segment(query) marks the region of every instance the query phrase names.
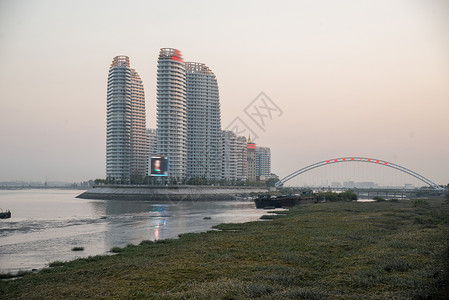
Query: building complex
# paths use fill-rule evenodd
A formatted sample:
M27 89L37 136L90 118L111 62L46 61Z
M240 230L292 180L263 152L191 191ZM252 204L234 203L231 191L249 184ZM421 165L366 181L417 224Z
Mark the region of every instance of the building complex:
M266 179L271 175L271 157L270 148L260 147L245 137L236 135L234 131L221 131L221 119L219 90L216 77L209 67L202 63L192 62L184 62L180 51L172 48L161 48L159 54L157 69L157 129L146 129L145 100L143 84L139 74L130 67L129 56L115 56L109 70L107 97L107 135L106 158L106 177L117 182L128 183L135 176L143 177L149 174L149 163L151 156L168 157L168 177L182 180L187 178L203 178L211 180L249 181L253 182Z

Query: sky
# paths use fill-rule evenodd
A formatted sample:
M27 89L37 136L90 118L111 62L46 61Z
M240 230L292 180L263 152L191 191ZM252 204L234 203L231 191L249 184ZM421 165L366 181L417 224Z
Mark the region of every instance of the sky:
M307 165L334 157L363 156L378 158L404 166L440 184L449 184L449 2L442 0L400 0L236 1L114 1L0 0L0 181L17 180L46 180L79 181L105 177L106 84L109 65L115 55L127 55L144 82L148 127L156 127L156 70L159 48L170 47L180 49L185 60L205 63L213 70L219 83L223 130L242 120L258 145L271 147L272 171L282 177ZM261 101L258 97L263 92L274 112L260 127L260 119L248 112Z

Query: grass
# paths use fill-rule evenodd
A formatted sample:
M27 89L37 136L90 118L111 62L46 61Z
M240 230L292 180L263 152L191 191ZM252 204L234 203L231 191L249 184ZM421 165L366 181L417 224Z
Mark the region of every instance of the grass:
M374 299L444 299L445 295L449 250L448 243L449 205L442 199L426 199L427 204L415 206L413 201L357 203L353 202L335 202L296 207L281 215L270 214L271 221L240 224L223 224L216 226L218 230L194 234L182 234L179 239L142 242L139 246L128 245L112 256L97 256L56 264L58 267L49 268L13 281L0 281L0 298L5 299L134 299Z

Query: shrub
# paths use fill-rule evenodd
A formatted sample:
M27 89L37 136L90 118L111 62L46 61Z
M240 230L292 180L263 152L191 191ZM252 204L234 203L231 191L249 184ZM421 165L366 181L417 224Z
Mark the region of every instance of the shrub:
M340 201L350 201L357 200L358 198L356 194L353 191L349 190L348 190L341 193L329 192L325 192L320 194L321 198L323 198L327 201L331 202Z
M339 198L343 201L350 201L357 200L358 198L356 194L352 191L350 190L348 190L339 194Z
M382 202L387 201L382 197L378 196L374 196L376 197L373 197L373 201L374 200L377 202Z
M138 245L147 245L154 244L154 242L150 240L144 240Z
M338 194L337 193L329 192L325 192L320 195L325 199L325 200L330 202L334 202L339 200Z
M412 206L415 207L428 207L430 206L428 202L426 200L420 199L415 199L413 200L412 201Z
M119 247L113 247L110 251L110 252L115 253L119 253L123 251L123 249Z
M63 266L64 264L64 262L60 261L53 261L55 262L51 262L49 265L49 267L56 267Z

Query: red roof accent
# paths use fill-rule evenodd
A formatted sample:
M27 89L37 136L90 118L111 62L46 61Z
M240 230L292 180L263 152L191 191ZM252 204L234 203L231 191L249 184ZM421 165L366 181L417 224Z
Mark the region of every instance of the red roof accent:
M181 62L183 62L182 58L176 56L172 56L171 59L174 60Z

